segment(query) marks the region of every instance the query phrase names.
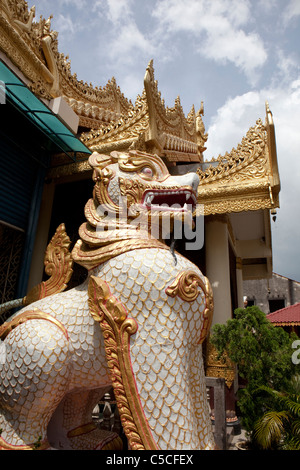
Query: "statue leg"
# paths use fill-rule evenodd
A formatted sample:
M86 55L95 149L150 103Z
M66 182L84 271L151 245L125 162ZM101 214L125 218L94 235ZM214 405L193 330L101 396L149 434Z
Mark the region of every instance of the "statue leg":
M135 348L133 360L133 368L138 389L138 393L143 411L146 417L154 439L161 450L201 450L214 448L214 440L212 432L206 393L205 380L201 354L201 345L196 347L186 345L176 348L171 341L164 344L143 345L139 348Z
M114 432L100 429L92 419L92 412L95 407L111 387L111 385L105 387L93 390L83 390L71 392L65 396L55 412L48 426L48 438L51 445L54 449L77 450L122 450L122 439Z
M2 353L0 363L0 427L1 431L0 442L0 449L28 449L37 448L42 449L48 447L47 436L47 426L52 414L65 393L68 385L69 377L69 357L68 353L69 343L67 334L61 326L41 318L26 320L23 315L23 323L9 322L6 328L1 328L0 340ZM39 312L42 318L43 313Z

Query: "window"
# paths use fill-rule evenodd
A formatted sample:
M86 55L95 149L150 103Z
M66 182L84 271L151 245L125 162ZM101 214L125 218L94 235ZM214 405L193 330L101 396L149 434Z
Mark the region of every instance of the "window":
M269 299L269 309L270 313L274 312L281 309L285 307L285 299L283 298L278 298L276 299Z

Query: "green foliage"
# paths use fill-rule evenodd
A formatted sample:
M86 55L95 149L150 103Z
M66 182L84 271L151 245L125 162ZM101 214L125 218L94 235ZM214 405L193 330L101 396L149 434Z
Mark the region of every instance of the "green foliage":
M261 418L258 419L254 427L253 437L256 442L261 448L266 449L300 450L300 396L299 391L293 387L293 381L291 381L292 386L290 392L286 393L277 391L265 386L259 388L257 393L265 393L266 397L265 406L272 409L266 411Z
M295 335L290 335L281 328L273 326L267 319L265 313L255 306L235 310L233 319L228 320L226 324L217 324L213 326L210 340L217 350L221 358L223 353L227 353L228 357L237 364L240 377L245 380L246 386L238 391L238 403L242 416L242 424L251 437L255 423L263 414L265 410L265 397L254 392L261 386L267 386L276 390L289 390L291 378L296 372L296 367L291 361L292 351L291 343L295 340Z
M39 448L40 446L41 448L41 442L42 438L40 435L35 443L34 441L33 448L34 450L38 450Z

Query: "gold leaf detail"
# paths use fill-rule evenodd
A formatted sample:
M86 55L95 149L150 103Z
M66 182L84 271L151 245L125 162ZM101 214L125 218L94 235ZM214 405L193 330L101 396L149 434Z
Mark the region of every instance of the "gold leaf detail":
M191 302L195 301L202 290L205 296L205 308L203 314L204 319L200 336L199 343L202 343L207 335L211 325L214 305L213 304L213 296L211 286L207 278L205 276L203 281L198 274L193 271L184 271L179 274L171 285L166 290L166 294L174 298L174 297L179 296L184 301Z
M223 353L220 359L219 355L216 349L209 340L207 343L207 351L206 355L207 359L206 364L206 375L210 377L220 378L224 378L227 387L231 388L235 378L236 372L236 368L234 363L228 357L227 353Z
M182 300L189 302L193 302L197 298L200 293L198 286L203 289L204 288L204 284L200 277L196 273L192 271L184 271L178 275L174 281L166 290L167 295L174 297L178 295Z
M55 234L52 238L46 250L44 261L45 269L46 274L51 277L46 281L43 281L32 289L23 300L23 305L28 305L33 302L62 291L65 290L73 272L73 262L71 254L68 250L71 242L65 230L65 225L61 224L57 229Z
M67 339L69 339L68 333L65 327L55 318L49 314L35 309L28 311L22 313L22 314L18 315L11 320L3 324L0 328L0 340L4 340L9 333L18 326L27 321L36 319L45 320L50 322L56 325L63 332Z
M137 324L135 320L127 317L126 309L118 299L111 294L109 287L106 282L95 276L91 276L90 282L88 287L90 312L94 319L100 323L104 338L106 355L109 371L124 431L132 450L154 450L158 448L152 436L150 428L141 406L130 359L130 337L137 332Z

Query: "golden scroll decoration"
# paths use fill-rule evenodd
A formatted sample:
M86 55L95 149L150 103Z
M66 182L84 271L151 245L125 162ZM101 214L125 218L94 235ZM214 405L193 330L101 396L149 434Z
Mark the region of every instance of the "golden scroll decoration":
M104 281L97 277L91 276L88 289L89 297L89 304L90 312L94 319L100 323L104 338L106 355L109 371L118 407L123 428L128 440L129 445L132 450L153 450L158 449L157 445L153 438L149 425L142 408L130 360L130 337L137 332L137 324L135 320L127 317L126 309L118 299L111 294L108 284Z
M167 287L166 294L172 297L179 296L184 301L191 302L195 301L202 290L205 296L205 308L203 314L204 320L200 336L199 343L203 343L204 340L210 328L212 320L214 304L213 303L213 295L211 286L209 280L205 277L202 279L198 274L191 270L180 272L171 285Z
M218 378L224 378L226 386L230 389L235 379L236 373L236 367L234 363L229 359L228 355L224 352L220 359L218 352L211 342L207 340L207 350L206 354L207 358L206 361L206 376Z
M36 301L46 297L63 291L67 286L73 271L73 261L71 254L68 250L71 242L66 232L64 223L57 228L56 232L47 247L44 260L45 270L46 274L50 276L48 280L42 282L33 288L23 299L23 305L28 305Z
M6 322L0 327L0 340L4 340L9 333L15 328L25 322L29 320L36 320L36 319L48 321L56 325L60 329L61 329L68 341L69 338L68 333L65 327L55 318L49 314L41 311L37 309L26 311Z

